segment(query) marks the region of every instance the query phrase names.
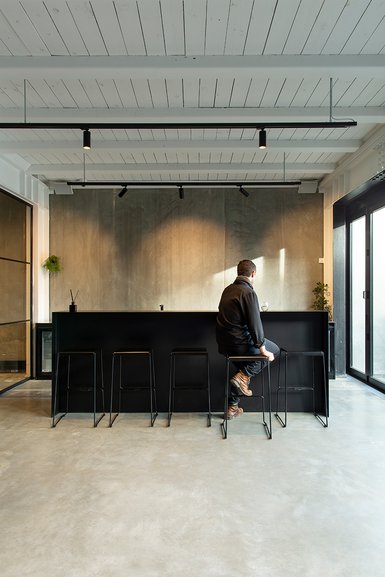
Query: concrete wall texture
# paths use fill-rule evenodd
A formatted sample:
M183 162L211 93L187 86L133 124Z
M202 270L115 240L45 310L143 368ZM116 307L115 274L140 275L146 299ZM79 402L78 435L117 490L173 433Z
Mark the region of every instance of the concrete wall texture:
M181 201L177 190L129 190L123 198L118 198L116 189L76 190L73 195L50 195L50 253L61 257L63 270L50 278L51 311L67 310L70 299L70 288L74 294L78 291L77 303L80 310L158 310L161 304L168 310L216 310L223 288L235 279L237 262L244 258L252 259L257 265L256 291L260 301L268 301L270 310L308 310L313 300L312 289L317 281L323 279L323 271L319 259L323 254L323 197L319 194L301 194L291 189L249 189L250 196L246 198L235 187L226 189L208 188L185 189L185 198Z

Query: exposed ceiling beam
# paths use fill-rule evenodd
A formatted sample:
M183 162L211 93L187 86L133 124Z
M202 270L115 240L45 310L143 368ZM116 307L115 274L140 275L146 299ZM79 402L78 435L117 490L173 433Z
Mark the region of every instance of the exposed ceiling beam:
M337 55L271 55L181 56L60 56L44 57L0 56L0 73L2 80L39 79L99 79L108 78L155 79L174 78L195 79L223 77L234 78L319 78L323 77L354 78L358 76L362 78L384 78L385 64L384 54L372 55L335 54Z
M158 140L154 141L122 140L98 140L93 137L92 150L87 153L89 157L94 152L106 151L115 153L126 152L165 152L169 153L186 152L194 152L205 150L216 153L231 151L236 152L257 152L261 154L266 153L259 150L257 140L215 140L211 139L199 140ZM357 151L361 144L361 140L316 140L312 139L290 140L276 140L268 139L268 150L292 152L300 151L323 152L334 152L349 153ZM78 152L82 154L81 142L80 138L76 140L60 141L47 140L37 141L12 141L0 142L0 153L11 153L56 152Z
M209 122L234 124L239 123L248 123L268 121L275 122L324 122L329 120L329 107L283 107L273 108L269 107L253 108L160 108L154 109L140 108L67 108L63 109L55 108L26 108L27 121L33 123L106 123L130 122L143 124L148 123L205 123ZM333 107L333 116L337 119L354 119L359 123L371 124L385 123L385 107ZM0 112L0 123L20 123L24 121L24 111L20 108L2 108Z
M99 163L86 164L86 176L96 172L110 173L115 174L119 178L118 174L127 173L167 173L171 172L188 173L207 172L220 173L241 172L276 173L282 172L283 168L282 163L191 163L187 165L184 163L166 163L162 164L138 163L125 164L121 163L111 163L109 164ZM83 164L74 164L65 163L61 164L31 164L27 172L38 175L42 174L46 175L55 174L78 173L83 177L84 168ZM285 167L286 173L290 172L311 174L314 173L331 173L335 168L335 163L287 163Z
M241 180L235 181L179 181L172 182L168 181L136 181L116 180L114 181L89 181L85 182L69 181L65 184L73 188L80 189L86 187L92 187L99 188L110 187L141 188L147 188L151 189L158 188L173 188L178 186L182 186L186 188L198 188L203 187L218 188L229 188L238 187L243 184L249 188L289 188L301 186L301 180L282 180L270 181L266 180L258 181L245 181ZM59 183L51 182L50 184L54 189L63 185L63 183ZM68 190L64 192L68 195Z

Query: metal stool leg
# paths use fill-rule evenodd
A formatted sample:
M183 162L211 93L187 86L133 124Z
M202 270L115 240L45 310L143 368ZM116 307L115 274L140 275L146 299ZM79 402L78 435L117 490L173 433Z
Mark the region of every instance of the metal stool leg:
M171 424L171 420L173 411L174 399L174 395L175 373L175 357L172 352L171 354L170 352L170 366L169 385L169 389L168 412L168 426L172 425Z
M207 350L203 348L181 348L172 350L170 354L169 375L169 388L168 411L168 426L170 426L175 404L175 392L177 388L183 389L200 390L206 389L207 393L208 401L207 426L211 426L211 400L210 377L210 369L209 356ZM181 358L190 356L201 357L205 357L206 367L206 386L195 385L177 385L177 357Z
M323 351L321 355L323 374L323 384L324 398L325 416L325 420L317 413L315 413L316 418L318 419L323 426L323 427L327 428L328 426L328 400L327 395L326 376L325 357Z
M278 384L276 400L276 409L275 416L283 428L287 426L287 352L282 350L281 351L278 368ZM282 358L284 361L284 387L283 385L284 393L284 419L283 421L280 415L279 394L282 388L281 385L281 372Z
M158 415L157 408L156 390L155 373L154 360L152 350L149 354L150 381L150 397L151 423L151 427L154 426L155 420Z
M230 373L230 362L249 361L253 361L258 360L262 362L261 379L262 377L262 394L258 395L252 395L252 397L259 397L262 401L262 419L264 428L268 439L272 439L271 398L271 386L270 363L266 358L260 355L249 355L245 356L226 356L226 377L224 395L224 413L223 420L221 424L223 438L226 439L228 434L228 405ZM264 365L267 365L268 370L267 379L268 406L269 418L269 423L266 422L265 413L265 389L264 380L265 376L264 371Z
M61 354L60 352L57 353L56 362L55 387L54 390L53 409L52 422L51 427L54 428L63 417L67 414L68 410L68 382L67 385L67 411L59 416L55 421L55 419L57 408L58 386L59 370ZM67 382L68 380L68 365L67 367Z
M123 370L122 365L122 360L124 356L130 357L139 356L143 357L147 360L148 376L148 385L150 409L150 427L154 425L157 415L158 417L156 392L155 369L154 359L152 350L132 350L128 351L117 351L113 352L112 357L111 382L110 411L109 427L110 428L121 411L121 400L123 388L122 383L122 374ZM113 400L116 378L116 358L119 358L119 363L118 368L119 372L118 403L118 409L114 416L112 415L113 409ZM127 390L132 389L139 388L137 387L127 387Z
M287 427L287 394L288 390L307 391L311 391L313 400L313 414L320 422L324 427L328 427L328 409L327 386L327 382L325 360L325 356L323 351L288 351L284 349L281 349L281 358L284 357L284 404L284 421L279 414L279 394L282 388L280 375L281 369L281 363L279 366L278 387L276 401L276 411L275 415L282 427ZM289 354L304 357L311 357L312 361L312 381L311 386L287 386L288 360ZM325 414L325 419L319 415L316 410L316 406L315 389L316 385L315 378L315 358L321 358L322 366L322 374Z
M211 395L210 374L209 359L208 354L208 352L206 356L207 368L207 383L208 403L208 420L207 424L210 428L211 426Z
M98 419L96 416L97 408L97 353L94 351L61 351L57 352L56 365L55 386L54 391L53 413L52 420L52 427L56 427L57 423L69 412L70 377L71 375L71 357L75 355L81 356L92 355L92 369L93 377L92 381L93 393L93 426L96 427L105 414L104 401L103 367L102 356L102 352L100 352L101 383L102 401L102 412ZM60 359L67 356L66 394L66 411L55 420L57 409L59 388L58 383L59 379Z
M267 361L263 361L262 368L262 376L261 374L262 382L262 401L263 423L266 434L270 440L272 437L272 432L271 409L271 382L270 363ZM265 375L264 368L268 368L267 369L267 392L268 404L269 424L267 424L265 417ZM263 365L265 362L265 367Z

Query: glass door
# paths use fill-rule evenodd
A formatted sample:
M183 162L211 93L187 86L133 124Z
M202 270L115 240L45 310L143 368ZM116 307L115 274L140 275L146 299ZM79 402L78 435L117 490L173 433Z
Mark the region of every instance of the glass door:
M372 258L372 301L371 305L372 345L372 360L371 364L372 368L370 375L375 380L385 384L385 276L384 257L385 235L385 207L373 211L371 220L372 228L372 244L371 248Z
M350 276L351 295L350 304L351 333L350 346L350 368L365 375L366 369L366 295L366 234L365 215L353 221L350 225L350 255L351 259Z
M31 373L31 238L32 208L22 201L0 190L0 393L31 377Z
M347 296L349 304L347 308L349 345L348 354L347 372L360 379L380 389L385 391L385 276L384 257L385 235L385 210L383 189L381 187L380 194L367 195L364 200L351 205L348 221L348 247L349 279Z

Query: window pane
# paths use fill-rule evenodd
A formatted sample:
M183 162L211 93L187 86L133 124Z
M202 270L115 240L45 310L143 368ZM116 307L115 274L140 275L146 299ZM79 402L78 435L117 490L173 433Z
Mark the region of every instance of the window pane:
M364 297L365 285L365 255L366 251L365 242L365 217L361 217L351 223L350 233L351 231L351 367L365 374L365 301Z
M31 209L22 202L4 193L0 193L0 256L3 258L30 262L30 246L29 217Z
M385 243L385 207L374 212L372 216L372 265L373 269L372 304L373 350L373 377L385 383L385 296L385 269L383 263L383 255Z
M0 307L0 323L16 322L29 319L30 315L29 308L30 278L29 280L30 265L14 261L2 260L0 257L0 284L1 288Z
M0 325L0 390L7 388L29 376L30 374L29 354L30 346L30 322L23 322L6 325Z

